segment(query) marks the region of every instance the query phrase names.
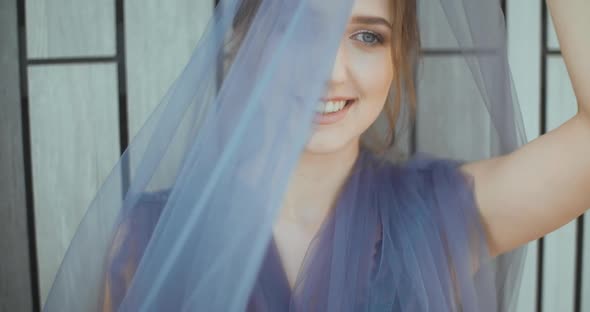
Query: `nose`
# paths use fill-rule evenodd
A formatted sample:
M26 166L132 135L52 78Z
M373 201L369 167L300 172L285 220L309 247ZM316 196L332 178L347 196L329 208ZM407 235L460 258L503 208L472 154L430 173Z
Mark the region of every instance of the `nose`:
M339 49L338 49L333 68L330 81L331 84L336 84L344 82L347 78L346 55L345 50L341 45Z

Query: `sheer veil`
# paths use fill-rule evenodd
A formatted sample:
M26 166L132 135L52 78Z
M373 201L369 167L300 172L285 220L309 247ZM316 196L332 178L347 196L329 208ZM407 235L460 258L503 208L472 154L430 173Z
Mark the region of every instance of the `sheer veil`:
M316 105L323 94L354 0L221 0L187 65L121 158L87 210L59 270L44 307L44 311L246 311L262 275L267 274L267 254L273 226L289 180L312 129ZM525 249L519 249L491 260L483 251L479 255L481 269L473 276L441 276L439 264L427 247L417 247L393 234L413 233L437 249L424 220L424 232L398 230L396 221L386 222L383 208L358 216L358 208L372 201L370 183L388 184L411 193L411 185L433 187L434 193L444 191L436 182L457 184L463 181L444 165L508 154L525 142L522 121L508 66L504 20L498 0L416 0L422 50L415 66L416 108L410 108L405 94L389 156L391 165L384 167L376 166L353 175L341 200L343 216L371 224L383 224L383 233L391 225L391 249L383 248L381 270L369 288L338 288L333 285L353 284L368 272L338 273L363 262L362 251L349 246L376 229L327 223L326 238L313 247L350 257L342 266L325 264L313 257L305 262L311 269L300 283L307 286L305 278L324 276L325 271L313 271L313 265L322 264L331 270L324 288L326 296L319 299L302 289L295 294L289 309L300 311L394 310L445 311L437 308L437 300L455 309L486 311L510 311L518 292ZM470 232L482 232L472 212L460 212L439 215L444 226L463 224L468 230L455 242L471 244ZM449 303L446 294L434 295L420 286L435 281L455 281L460 294L459 304ZM405 266L415 262L422 276L397 275L394 261L389 267L382 262L397 256ZM433 168L432 181L423 182L403 165ZM472 204L466 192L456 198L448 196L448 203L462 208ZM408 195L395 196L395 192L382 197L402 207ZM432 215L394 213L390 217L431 219ZM385 282L398 279L416 287L388 287ZM378 122L374 130L384 136L386 127ZM322 248L338 241L346 247ZM424 159L450 159L442 164ZM413 250L413 261L403 250ZM374 156L361 154L362 162Z

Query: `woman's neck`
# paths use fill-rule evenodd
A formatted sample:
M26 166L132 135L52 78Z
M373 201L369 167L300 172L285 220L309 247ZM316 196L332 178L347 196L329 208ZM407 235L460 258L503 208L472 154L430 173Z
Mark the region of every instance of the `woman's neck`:
M337 151L329 153L313 153L307 151L303 153L290 181L280 216L283 221L292 222L312 230L317 229L333 206L358 157L360 148L357 140Z

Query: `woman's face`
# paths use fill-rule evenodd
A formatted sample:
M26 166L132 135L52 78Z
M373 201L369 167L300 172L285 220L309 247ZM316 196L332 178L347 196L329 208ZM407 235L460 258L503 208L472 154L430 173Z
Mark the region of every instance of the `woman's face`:
M394 73L391 55L391 0L355 0L351 16L340 45L331 76L324 97L318 106L315 122L315 129L306 147L307 152L318 153L325 153L337 151L353 144L358 144L362 133L375 121L382 110L387 97Z

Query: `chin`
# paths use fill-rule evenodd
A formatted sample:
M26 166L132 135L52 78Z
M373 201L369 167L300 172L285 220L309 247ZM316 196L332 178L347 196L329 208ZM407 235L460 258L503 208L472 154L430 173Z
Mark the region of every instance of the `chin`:
M338 152L354 146L359 144L360 140L360 136L345 136L341 134L314 133L309 140L305 146L304 150L306 153L319 154L326 154Z

